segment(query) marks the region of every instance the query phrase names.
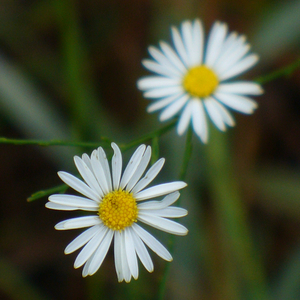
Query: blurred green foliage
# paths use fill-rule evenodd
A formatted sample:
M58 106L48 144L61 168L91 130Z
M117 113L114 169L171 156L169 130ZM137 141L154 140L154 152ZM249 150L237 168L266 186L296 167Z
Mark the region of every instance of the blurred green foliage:
M74 1L68 0L38 1L2 0L0 7L0 123L1 135L15 140L34 139L30 146L0 145L1 156L0 249L1 256L0 299L156 299L160 293L163 299L300 299L300 188L300 111L299 98L300 75L296 69L299 65L299 21L297 9L300 1L224 1L192 0L136 1ZM77 233L61 234L53 230L53 224L71 214L59 214L44 210L44 198L29 204L25 202L28 195L43 189L44 195L60 183L55 172L63 168L68 171L72 167L72 154L92 151L87 142L108 146L110 140L120 143L123 150L131 150L140 143L148 142L152 144L154 155L153 161L162 156L167 158L163 176L169 180L185 179L190 187L182 193L180 205L190 210L188 216L183 222L189 227L189 236L174 240L174 260L169 266L169 272L165 273L165 262L155 258L155 271L150 275L140 267L140 277L136 282L118 284L113 265L113 258L110 254L101 268L92 278L82 279L81 272L72 268L74 256L64 257L63 248ZM262 53L262 63L252 71L248 78L257 78L264 83L265 95L258 99L261 108L252 116L237 115L237 127L224 134L212 129L209 143L206 147L190 134L185 137L178 137L173 129L176 120L164 126L158 124L157 116L145 114L147 102L136 89L136 81L144 72L140 62L147 54L146 50L149 43L157 44L160 39L169 39L169 25L178 25L183 19L196 17L203 19L206 29L217 19L227 22L230 29L247 34L254 50ZM166 245L172 244L165 235L155 232ZM64 148L60 141L80 141ZM58 144L49 146L42 142L56 140ZM164 277L167 285L159 287ZM260 77L270 72L271 77ZM293 63L287 70L283 66ZM290 77L281 77L294 72Z

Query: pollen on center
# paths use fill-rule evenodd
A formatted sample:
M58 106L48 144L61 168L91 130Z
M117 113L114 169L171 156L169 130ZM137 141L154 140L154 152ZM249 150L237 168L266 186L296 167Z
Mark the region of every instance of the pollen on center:
M207 67L203 65L199 66L197 66L190 69L187 73L183 79L183 85L185 89L190 95L201 98L206 97L212 94L219 83L218 79L216 75L212 70Z
M99 216L105 225L111 229L120 231L131 225L137 221L138 211L136 201L132 194L126 191L120 190L116 190L118 191L113 191L107 194L102 200L99 206L99 210L98 212Z

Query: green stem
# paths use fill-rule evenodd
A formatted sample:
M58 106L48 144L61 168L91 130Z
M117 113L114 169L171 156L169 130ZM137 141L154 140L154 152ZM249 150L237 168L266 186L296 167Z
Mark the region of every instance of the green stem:
M37 140L17 139L11 139L3 137L0 137L0 144L4 144L23 145L27 145L48 146L58 146L79 147L88 147L95 148L101 145L106 144L105 146L108 146L111 142L108 138L102 137L100 142L79 142L73 141L53 140Z
M283 67L284 68L279 69L265 75L259 77L253 80L261 84L263 84L267 83L284 76L290 76L296 69L300 68L300 58L297 59L297 60L288 65Z
M226 134L220 133L216 128L211 128L211 142L205 147L205 151L207 164L207 175L216 215L219 222L222 240L222 246L225 260L225 276L231 287L228 287L228 292L242 293L241 282L245 282L247 291L252 299L267 299L265 277L264 271L259 258L254 248L249 226L247 222L247 213L238 190L237 178L234 174L229 147ZM241 276L236 276L240 273Z
M96 148L100 146L108 147L112 141L108 138L104 137L100 137L101 141L97 142L78 142L74 141L52 140L43 140L11 139L4 137L0 137L0 144L26 145L49 146L60 146L79 147ZM138 145L154 138L159 137L168 132L176 126L177 119L175 119L165 126L144 135L135 140L130 142L128 144L118 145L124 152Z
M159 137L168 132L175 127L175 126L177 122L177 118L175 118L167 125L151 132L146 134L135 140L125 145L121 145L120 147L123 151L127 151L127 150L132 148L156 137Z
M186 139L185 149L181 167L180 169L179 178L181 180L185 180L186 175L189 162L191 158L192 150L192 143L193 131L191 127L189 127ZM165 299L165 294L167 279L169 272L170 268L170 264L171 263L167 262L164 269L162 278L160 282L157 300L161 300ZM172 235L169 240L168 247L171 254L173 254L174 250L174 245L175 237L176 236ZM177 206L179 203L180 198L177 202Z

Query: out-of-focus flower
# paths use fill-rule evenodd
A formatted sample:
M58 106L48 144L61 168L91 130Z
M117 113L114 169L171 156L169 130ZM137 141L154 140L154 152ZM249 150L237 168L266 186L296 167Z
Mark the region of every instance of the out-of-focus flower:
M235 32L229 33L226 23L215 22L210 32L206 47L204 41L204 31L200 20L196 19L193 23L187 20L181 24L181 34L176 27L172 27L172 37L175 50L164 42L160 42L160 50L152 46L148 48L153 60L145 59L142 64L149 70L159 75L157 76L148 76L138 80L138 88L144 92L144 97L152 99L153 103L149 105L148 112L162 110L159 119L165 121L180 113L177 131L179 135L183 134L191 123L195 132L205 144L208 138L208 133L206 117L206 112L212 121L219 130L225 131L227 126L234 126L235 122L227 107L246 114L251 114L257 107L256 102L247 96L252 95L260 95L263 91L259 84L247 81L229 82L232 78L244 72L256 64L258 56L249 52L250 46L243 35L239 35Z

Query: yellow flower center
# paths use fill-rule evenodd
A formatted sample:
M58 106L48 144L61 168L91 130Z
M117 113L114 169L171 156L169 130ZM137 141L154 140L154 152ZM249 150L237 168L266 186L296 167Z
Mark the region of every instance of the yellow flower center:
M190 69L185 76L183 80L183 85L185 89L190 95L201 98L206 97L212 94L217 86L219 82L217 77L215 73L210 69L203 65L199 66L197 66Z
M99 206L99 210L98 212L99 216L105 225L110 228L114 230L118 230L120 231L127 227L132 225L132 223L137 221L138 211L136 201L132 194L128 192L120 190L118 190L109 193L105 196Z

